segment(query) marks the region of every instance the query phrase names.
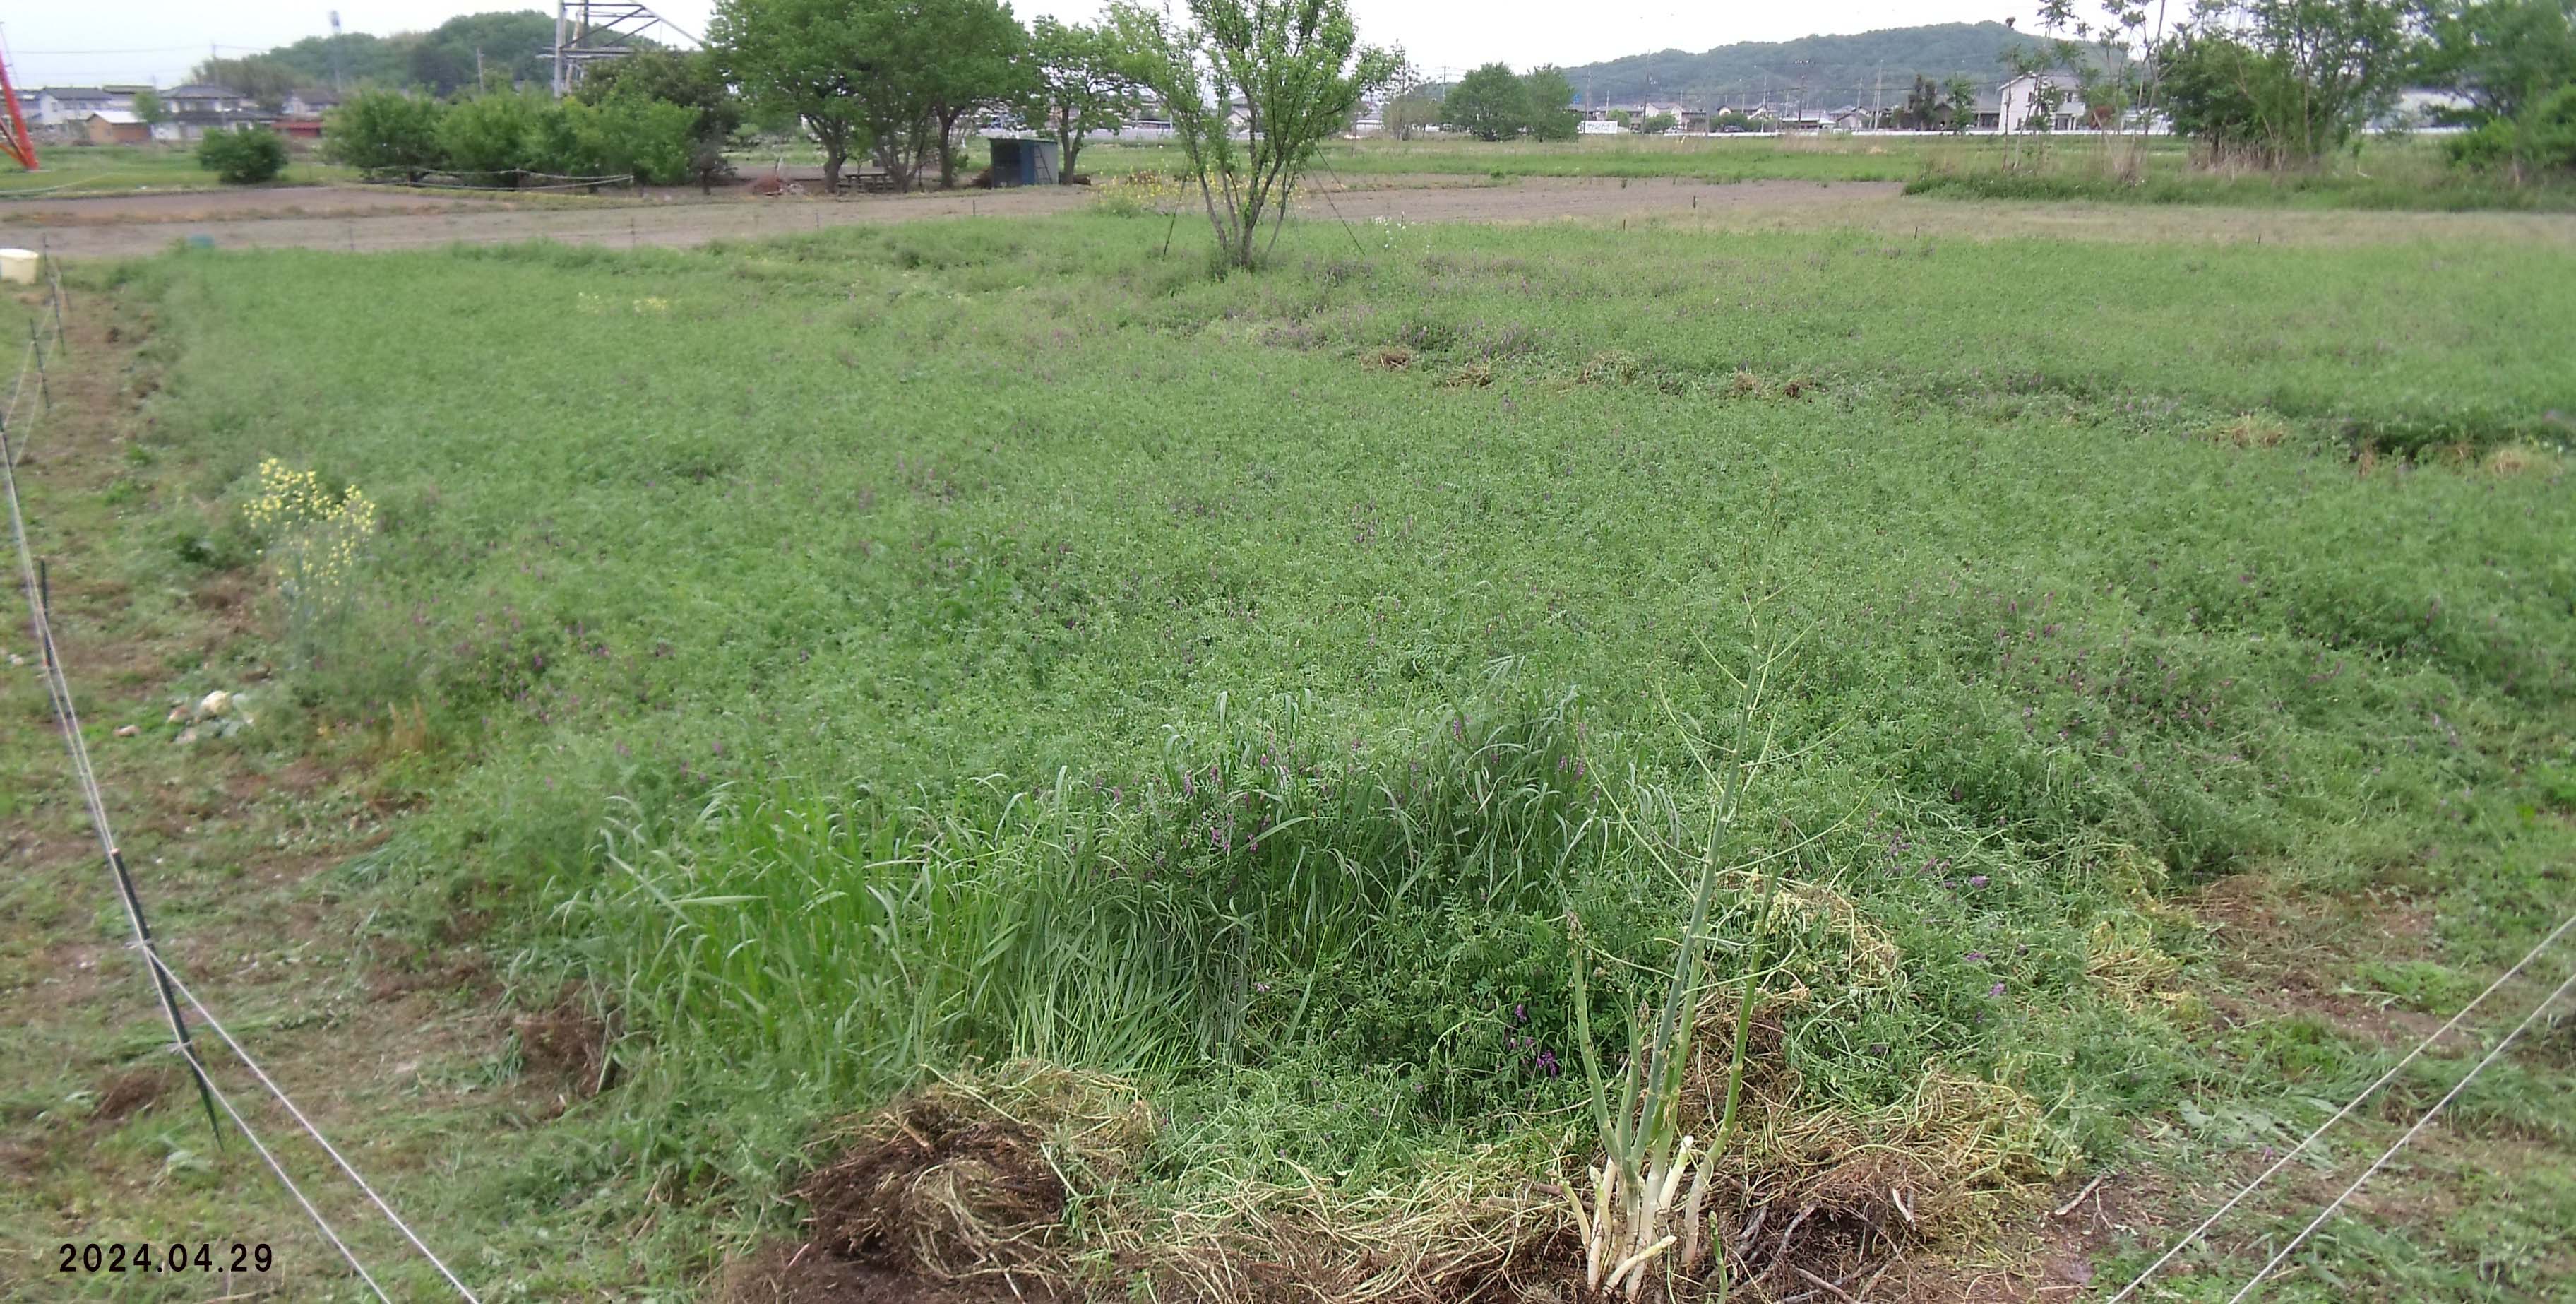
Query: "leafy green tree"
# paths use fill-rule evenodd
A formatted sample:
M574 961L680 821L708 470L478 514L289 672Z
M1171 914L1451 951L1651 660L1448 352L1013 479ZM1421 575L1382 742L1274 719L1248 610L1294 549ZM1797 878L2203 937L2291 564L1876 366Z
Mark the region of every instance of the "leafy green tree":
M260 184L272 180L283 171L288 161L287 146L281 137L264 126L245 130L209 132L199 143L196 155L200 166L215 173L224 184Z
M1028 85L1025 32L999 0L721 0L710 38L723 50L722 64L755 100L793 109L825 150L827 184L835 184L851 150L871 147L901 189L935 162L944 185L954 183L957 124L973 111L1024 101Z
M1955 134L1963 134L1975 126L1977 89L1975 83L1964 75L1950 78L1947 87L1947 98L1945 104L1947 130Z
M1498 62L1479 67L1466 74L1443 96L1442 107L1444 124L1488 141L1516 138L1529 123L1531 112L1528 86L1505 65Z
M877 15L866 0L721 0L707 35L723 74L740 87L755 107L794 116L824 152L824 188L834 190L852 152L866 149L874 137L869 125L870 106L860 94L880 56Z
M540 134L553 101L532 92L507 91L474 96L455 103L446 110L438 122L437 139L448 169L461 173L491 176L511 175L510 185L517 185L516 170L529 168L541 149Z
M1565 141L1575 139L1578 133L1579 116L1573 109L1574 89L1563 73L1551 64L1533 69L1522 77L1527 116L1524 125L1530 137L1543 141Z
M1647 134L1659 134L1671 129L1678 124L1677 116L1669 112L1657 112L1646 117L1640 125L1641 131Z
M2563 86L2513 116L2492 118L2474 130L2450 139L2447 146L2454 161L2472 167L2507 171L2518 185L2536 171L2576 172L2576 85Z
M157 125L168 120L170 114L166 104L156 92L147 89L135 92L132 98L132 111L139 120L147 124Z
M297 75L292 68L270 59L255 56L247 58L210 58L199 62L191 71L190 81L220 87L252 100L272 112L280 109L297 85Z
M1439 125L1444 115L1442 100L1416 88L1390 98L1381 109L1381 121L1384 132L1391 138L1401 141L1410 141L1427 129Z
M2367 121L2392 105L2410 66L2407 0L2222 0L2222 7L2204 11L2197 25L2182 29L2156 52L2160 95L2177 132L2266 167L2304 166L2345 144Z
M914 81L936 137L923 143L935 147L941 189L954 188L958 155L957 126L965 115L1025 100L1032 77L1028 62L1028 35L1001 0L910 0L900 21L892 24L899 78Z
M325 158L366 171L398 171L408 180L417 181L423 174L446 167L446 154L439 137L445 106L426 96L387 90L363 90L352 95L324 119L322 146Z
M1059 180L1068 184L1074 179L1079 151L1090 134L1116 131L1139 107L1142 90L1125 72L1133 61L1117 48L1115 35L1109 28L1065 23L1041 15L1030 29L1030 58L1035 71L1034 88L1026 117L1058 141L1062 162Z
M1947 124L1947 113L1942 96L1942 88L1927 77L1917 74L1903 106L1899 111L1899 124L1909 130L1935 130Z
M694 108L655 99L631 89L594 104L576 98L550 104L539 115L529 138L529 156L533 170L580 176L632 176L645 183L670 184L684 180L693 168L692 140L697 120Z
M1107 21L1135 57L1134 75L1162 99L1202 196L1224 264L1249 269L1257 260L1256 236L1265 217L1283 224L1297 183L1321 143L1348 121L1364 97L1389 83L1402 66L1401 54L1360 44L1345 0L1189 0L1190 21L1183 25L1132 0L1114 0ZM1243 140L1237 140L1231 107L1239 94L1244 102Z
M2447 142L2452 158L2466 165L2509 172L2517 184L2533 172L2576 167L2568 136L2572 86L2576 86L2576 7L2563 0L2457 0L2436 5L2428 17L2427 38L2417 76L2423 81L2452 91L2467 101L2467 108L2444 113L2445 120L2474 129Z
M633 97L687 108L693 117L683 145L689 159L688 170L706 191L730 170L724 154L726 143L744 121L743 103L727 82L712 51L642 51L600 63L586 71L574 94L593 106Z

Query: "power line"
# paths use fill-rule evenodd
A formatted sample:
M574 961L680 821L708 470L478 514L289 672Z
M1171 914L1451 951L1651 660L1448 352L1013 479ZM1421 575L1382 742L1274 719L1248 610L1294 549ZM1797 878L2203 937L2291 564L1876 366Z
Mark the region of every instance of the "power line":
M13 51L13 56L74 56L146 54L192 52L201 49L215 50L224 49L250 50L254 47L238 47L190 44L181 46L116 49L38 50L19 49Z
M2237 1191L2214 1212L2176 1242L2105 1303L2117 1304L2131 1296L2151 1277L2332 1127L2351 1113L2462 1022L2476 1008L2576 925L2576 914L2572 914L2435 1031L2421 1040L2399 1061Z
M2229 1300L2228 1304L2241 1304L2255 1289L2375 1175L2481 1073L2503 1054L2540 1014L2572 988L2576 988L2576 966L2572 966L2566 978L2497 1042L2491 1050L2438 1100L2420 1118L2277 1253Z

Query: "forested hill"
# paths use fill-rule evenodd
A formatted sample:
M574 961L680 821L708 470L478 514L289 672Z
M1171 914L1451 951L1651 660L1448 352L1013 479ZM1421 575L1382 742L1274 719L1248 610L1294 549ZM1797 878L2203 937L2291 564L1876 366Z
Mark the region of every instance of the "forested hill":
M1983 85L2000 79L2005 50L2033 40L1995 21L1896 28L1849 35L1823 35L1776 43L1736 43L1700 53L1668 50L1564 69L1567 78L1585 103L1682 101L1693 107L1713 108L1760 100L1786 101L1801 98L1809 105L1871 104L1884 74L1887 101L1898 104L1917 73L1941 80L1964 74Z

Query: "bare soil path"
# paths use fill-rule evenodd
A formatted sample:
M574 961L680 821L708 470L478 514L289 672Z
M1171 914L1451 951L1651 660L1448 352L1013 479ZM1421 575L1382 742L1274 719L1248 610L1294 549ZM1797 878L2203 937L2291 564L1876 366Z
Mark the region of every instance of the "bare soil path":
M2166 240L2303 244L2393 244L2457 236L2576 247L2576 214L2404 213L2056 203L1977 203L1905 197L1898 183L1770 180L1732 183L1604 178L1528 178L1498 183L1474 177L1400 176L1340 179L1302 189L1298 212L1312 220L1358 224L1384 218L1415 222L1639 221L1717 231L1868 231L1894 238L1979 239L2049 237L2128 242ZM65 199L0 208L0 242L76 258L142 256L190 239L232 249L307 248L371 252L545 239L577 244L676 247L837 227L957 217L1022 216L1075 210L1093 199L1086 188L1048 188L842 198L755 198L738 189L707 198L686 190L649 191L639 196L501 198L341 187ZM1196 223L1195 207L1177 214Z

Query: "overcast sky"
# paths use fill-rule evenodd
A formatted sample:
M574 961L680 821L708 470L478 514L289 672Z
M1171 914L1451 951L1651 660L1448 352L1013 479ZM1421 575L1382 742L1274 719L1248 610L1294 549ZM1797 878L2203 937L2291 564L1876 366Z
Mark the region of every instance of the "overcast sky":
M2035 0L1819 0L1807 4L1705 7L1641 0L1573 4L1530 0L1352 0L1364 40L1399 43L1416 63L1433 72L1500 60L1519 67L1545 62L1573 65L1668 48L1697 51L1723 44L1944 22L2029 17ZM12 77L20 86L128 81L176 82L214 46L227 56L250 53L328 31L329 0L118 0L99 4L12 5L0 30L11 54ZM348 0L340 10L345 29L383 34L431 27L456 14L512 7L507 0ZM1093 16L1100 0L1018 0L1013 9L1024 19L1047 13L1070 20ZM654 9L691 33L703 34L714 0L666 0Z

